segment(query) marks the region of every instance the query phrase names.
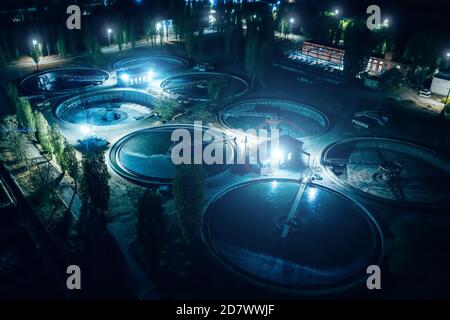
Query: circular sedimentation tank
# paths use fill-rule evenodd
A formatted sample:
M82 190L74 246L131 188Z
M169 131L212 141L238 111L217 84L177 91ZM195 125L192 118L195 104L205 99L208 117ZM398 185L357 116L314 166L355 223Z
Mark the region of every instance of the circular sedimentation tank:
M131 89L109 89L89 93L71 98L61 103L55 110L55 114L58 119L62 121L77 125L102 126L107 126L121 124L130 124L134 122L146 119L154 115L153 110L154 100L152 96L144 92Z
M285 134L298 139L312 137L322 134L329 128L329 120L323 113L312 107L304 104L293 101L280 99L250 99L236 102L227 106L224 110L219 113L219 120L225 127L236 130L260 129L277 128L280 130L280 135Z
M184 96L196 101L206 101L210 100L210 96L208 88L212 82L220 82L225 88L222 94L224 99L236 98L246 93L249 87L247 81L239 77L232 75L223 73L211 72L195 72L191 73L187 73L176 75L165 80L161 83L161 87L166 93Z
M109 74L105 71L93 68L68 68L52 69L30 75L21 81L21 88L25 91L35 93L62 93L84 89L90 87L97 86L102 84L109 79Z
M117 70L153 70L156 74L165 73L171 73L178 72L186 68L189 64L187 60L178 57L172 56L150 55L151 56L134 57L126 58L119 61L114 64L114 68Z
M219 195L210 202L204 214L203 229L204 239L215 257L228 268L249 281L275 288L310 292L328 292L345 289L365 281L367 266L380 263L382 256L382 235L379 227L367 210L351 199L331 189L308 182L300 183L294 180L282 179L273 180L263 179L239 184Z
M222 133L216 130L205 127L197 127L187 124L182 124L178 125L167 125L154 127L136 131L127 135L114 144L110 152L109 158L112 166L116 173L127 179L139 184L171 184L175 175L176 167L172 159L172 150L178 142L173 142L171 138L174 131L179 129L178 133L187 134L192 140L189 158L194 162L194 157L196 150L200 150L200 156L208 145L211 151L212 147L221 150L223 157L217 157L223 159L223 163L215 163L204 166L209 177L217 176L227 171L230 167L227 163L231 162L235 155L236 148L235 143ZM216 136L218 138L213 142L204 136L199 145L193 141L196 132L202 136L207 132Z
M322 154L321 161L326 167L328 172L339 182L368 196L398 204L413 205L441 205L450 203L450 161L446 158L439 154L416 144L400 140L375 137L359 137L336 142L327 147Z

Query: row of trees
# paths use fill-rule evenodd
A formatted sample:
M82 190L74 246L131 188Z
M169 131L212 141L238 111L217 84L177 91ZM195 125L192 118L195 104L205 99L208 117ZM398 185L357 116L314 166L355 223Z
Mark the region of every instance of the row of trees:
M73 147L61 133L59 127L55 124L50 126L42 113L38 111L33 112L29 101L25 99L19 99L16 106L17 110L16 114L16 118L20 129L25 132L29 139L35 140L40 144L42 148L50 158L54 157L64 173L66 173L75 181L75 193L77 189L77 184L80 174L80 170L74 147ZM53 186L51 191L54 191ZM72 204L73 198L70 204Z
M271 12L259 12L260 15L253 19L247 22L247 30L245 52L245 64L246 70L251 80L251 85L253 88L255 81L265 87L265 80L269 69L271 65L273 51L274 33L274 22L270 13Z
M293 25L296 31L300 31L313 39L336 45L343 45L346 51L344 66L345 77L349 80L353 80L355 76L363 72L370 54L384 55L388 51L394 52L394 59L403 59L411 63L410 73L408 77L411 82L422 84L425 79L429 78L437 68L443 69L450 67L449 60L445 55L446 45L450 40L449 35L432 25L417 24L408 29L400 25L393 27L384 24L378 29L369 31L365 24L367 16L363 15L357 15L344 17L338 12L330 11L329 4L319 5L303 4L298 7L283 1L275 12L275 22L280 32L286 34L290 32ZM294 24L288 22L290 18L295 18ZM365 12L364 7L360 5L360 12Z
M173 17L173 26L176 37L183 41L187 55L191 57L200 52L203 52L204 48L204 30L207 25L202 20L202 16L208 16L209 14L207 10L208 8L205 4L199 1L186 2L182 0L174 0L172 2L170 15Z
M41 112L33 111L29 102L25 99L19 100L16 117L20 127L28 138L37 141L45 152L56 160L63 172L68 174L75 181L75 193L78 189L78 182L81 182L80 194L83 201L83 208L80 222L91 231L100 224L99 219L108 207L110 192L108 182L109 176L103 152L93 150L84 154L80 165L77 159L75 149L62 135L57 125L50 126ZM173 187L173 194L179 225L186 248L190 248L198 235L200 228L201 213L204 199L204 181L207 175L201 165L178 165L176 169ZM138 205L137 237L143 248L146 261L153 267L162 252L167 239L168 228L161 195L151 189L147 189L139 200ZM49 184L54 195L54 186Z
M110 188L108 182L110 177L106 163L104 151L93 149L83 154L81 168L82 166L81 197L83 201L83 206L80 219L81 224L87 228L91 233L97 231L99 227L104 227L105 220L104 213L108 208L110 196Z
M218 1L215 16L217 24L217 30L221 39L223 40L226 58L231 61L240 62L243 56L247 73L252 80L252 84L257 83L263 85L273 52L274 30L275 24L271 10L268 6L261 6L249 7L242 4L234 4L228 1ZM174 18L174 29L177 35L184 43L187 55L191 57L197 53L202 53L205 46L204 28L207 26L201 18L209 15L206 10L210 10L200 1L187 2L180 0L176 0L172 7L172 15ZM216 85L211 90L219 95L220 89L215 89L220 87ZM243 21L245 21L247 29L244 34Z
M191 165L183 164L176 166L176 172L173 184L173 194L177 217L183 241L187 252L191 252L200 231L201 219L201 213L204 203L204 183L206 176L205 169L200 165ZM137 238L142 247L145 261L156 271L158 271L158 267L157 263L161 256L169 239L168 238L169 231L167 217L164 212L162 196L158 192L151 189L147 189L138 201L137 227L136 232Z
M347 81L352 81L366 69L368 61L372 52L375 47L375 40L373 32L367 28L364 21L360 20L355 20L350 23L345 32L344 41L345 50L344 61L344 75Z
M83 201L83 210L80 222L86 226L91 226L98 223L98 216L108 209L108 204L110 196L110 191L108 183L109 175L106 164L104 152L95 149L83 154L81 166L77 158L75 149L62 134L58 126L54 124L50 126L42 113L38 111L33 112L29 101L25 99L18 99L16 107L17 109L16 118L20 129L27 135L29 139L37 141L45 152L50 157L49 161L54 157L62 171L63 175L67 173L74 180L74 193L69 205L69 211L78 190L79 181L81 184L81 197ZM54 199L56 202L55 189L58 185L50 184Z
M162 34L163 30L156 30L156 22L169 17L170 2L162 0L157 0L140 4L136 3L131 3L127 0L119 0L108 6L99 6L88 9L90 14L81 16L81 30L69 30L66 26L67 15L65 14L67 6L64 2L45 7L37 4L35 12L31 13L26 12L20 17L7 17L1 22L0 35L0 66L4 65L9 61L17 60L21 55L45 56L58 54L62 57L79 53L98 54L100 46L108 44L108 29L112 30L110 37L113 42L117 43L120 49L129 45L135 47L137 39L142 38L154 41L158 33ZM35 38L39 44L39 53L35 50L37 46L31 41ZM87 10L81 5L82 12Z
M364 20L360 20L352 19L345 29L344 36L344 45L345 49L344 64L344 72L348 79L354 79L355 76L365 71L369 57L374 53L383 54L387 51L394 51L396 59L404 59L410 63L410 72L407 76L410 81L420 85L424 83L425 79L430 78L437 68L447 68L448 64L445 57L442 45L450 40L447 35L431 32L427 32L423 30L413 34L407 43L406 48L402 54L398 46L385 29L370 31L366 26Z
M218 30L224 41L226 57L232 60L239 61L243 54L247 72L252 81L252 86L256 82L264 86L264 81L273 52L273 35L275 23L282 27L287 21L286 8L280 7L280 13L274 17L268 7L261 6L250 9L244 5L234 4L230 2L219 1L216 8L216 13ZM383 52L392 45L387 41L385 32L370 33L364 26L362 22L354 19L339 19L325 12L321 12L318 20L322 27L311 28L310 32L314 34L320 29L317 39L325 38L331 42L339 43L343 41L348 52L346 66L347 74L351 77L358 73L371 51L376 48ZM173 0L170 4L170 14L173 18L175 35L184 42L187 55L191 57L204 50L205 44L204 30L206 26L203 17L208 15L208 8L203 1L186 2L182 0ZM119 1L109 12L97 12L95 17L112 19L114 27L113 37L116 41L120 50L129 43L134 47L138 37L143 36L149 41L155 42L158 31L156 27L156 18L142 16L142 11L131 10L125 7L123 2ZM95 60L100 54L100 42L104 37L95 32L99 27L103 33L107 33L98 21L91 18L84 18L81 32L68 31L61 24L57 26L55 48L59 55L63 57L80 49L79 39L81 34L81 48ZM34 45L31 49L30 54L37 66L43 53L43 44ZM248 28L245 37L242 23L244 19ZM159 31L161 41L164 27L162 24ZM411 46L410 52L414 52L415 47ZM363 40L363 44L354 40Z

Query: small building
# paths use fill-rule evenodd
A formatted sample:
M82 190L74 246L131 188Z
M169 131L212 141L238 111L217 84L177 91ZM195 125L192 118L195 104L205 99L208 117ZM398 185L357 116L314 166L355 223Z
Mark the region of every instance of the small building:
M289 165L287 164L300 161L302 157L303 141L297 139L289 135L284 134L279 137L279 142L278 149L279 147L279 152L278 156L280 161L280 165Z
M406 75L409 64L404 61L399 61L393 60L393 52L387 51L384 56L372 55L369 59L367 69L368 74L372 76L377 76L381 75L385 72L394 68L395 68L399 71L404 75Z
M446 96L449 94L450 86L450 69L449 69L438 72L433 78L430 90L431 90L431 92L442 96Z
M344 63L345 50L342 46L338 46L333 44L328 44L317 41L304 41L300 50L301 54L307 58L315 59L319 63L336 67L343 71ZM386 71L396 68L404 75L407 73L409 65L407 61L398 61L393 59L393 52L389 51L383 56L371 55L368 62L366 70L369 75L374 76L380 76Z
M278 141L270 140L270 141L261 143L258 147L258 161L262 167L269 167L274 170L281 168L297 165L302 163L303 155L303 141L297 139L291 136L287 135L281 135L278 139Z
M320 42L314 41L306 41L302 43L301 53L308 58L313 58L318 60L319 62L335 66L342 69L344 65L344 60L345 50L341 47L327 44Z

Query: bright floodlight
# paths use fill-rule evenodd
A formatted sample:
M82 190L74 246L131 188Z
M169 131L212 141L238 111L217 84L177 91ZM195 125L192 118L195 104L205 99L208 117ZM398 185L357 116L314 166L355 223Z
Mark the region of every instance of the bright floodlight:
M389 19L385 19L383 23L385 25L383 26L388 26L389 24Z
M36 45L37 44L37 40L32 40L33 45Z
M284 158L284 154L281 150L277 148L278 149L273 149L272 152L272 156L271 154L272 159L278 161L283 162Z
M157 31L160 31L162 27L162 26L161 22L157 22L159 23L156 23L156 27Z
M122 81L127 82L129 81L129 75L125 73L121 75L120 78Z
M339 10L337 9L334 11L337 16L339 14Z
M447 52L446 54L447 58L450 58L450 52Z
M108 34L112 33L112 29L108 28L107 30Z
M92 131L91 127L90 127L86 125L81 125L80 128L81 133L85 135L88 135L92 133Z
M290 22L292 25L295 21L295 19L293 18L292 19L291 17Z
M154 74L153 70L149 70L147 73L147 80L149 81L153 80L154 76Z

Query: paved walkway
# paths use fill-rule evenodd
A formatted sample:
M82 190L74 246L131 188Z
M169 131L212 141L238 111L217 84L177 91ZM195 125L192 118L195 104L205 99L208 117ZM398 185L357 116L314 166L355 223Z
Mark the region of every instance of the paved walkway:
M403 87L385 95L398 101L410 101L416 103L410 107L421 109L432 113L439 114L442 110L444 106L443 102L438 101L435 96L429 98L425 97L420 97L415 90L407 87Z

